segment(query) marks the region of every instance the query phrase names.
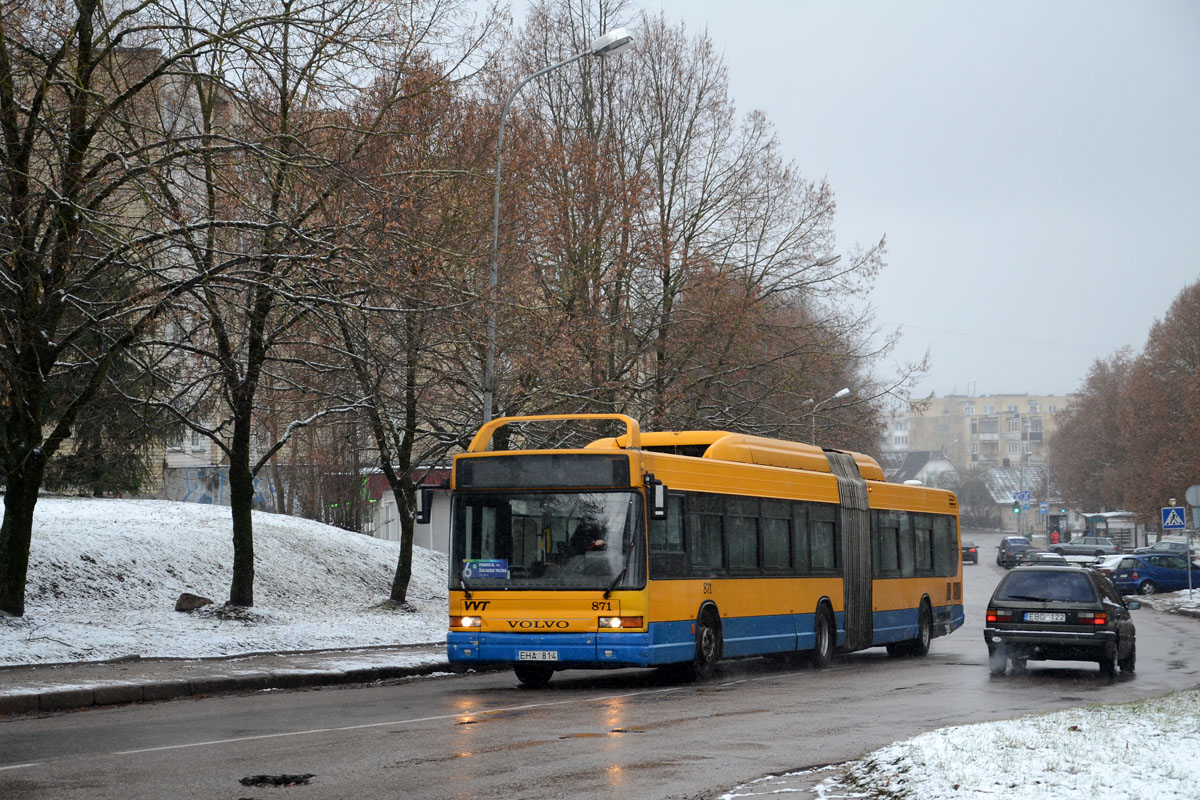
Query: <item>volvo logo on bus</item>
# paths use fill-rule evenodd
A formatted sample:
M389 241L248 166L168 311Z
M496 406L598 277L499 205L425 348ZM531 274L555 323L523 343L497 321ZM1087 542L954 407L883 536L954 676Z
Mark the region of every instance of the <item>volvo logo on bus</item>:
M569 629L569 623L564 620L508 620L509 628L532 629Z

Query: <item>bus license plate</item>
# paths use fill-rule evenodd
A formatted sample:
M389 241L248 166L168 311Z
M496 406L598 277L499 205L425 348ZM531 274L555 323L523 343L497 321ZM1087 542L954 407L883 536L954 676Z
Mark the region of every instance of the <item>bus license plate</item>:
M532 650L518 651L518 661L558 661L558 652L556 651Z
M1033 622L1066 622L1066 617L1065 613L1042 612L1027 612L1026 617L1026 621Z

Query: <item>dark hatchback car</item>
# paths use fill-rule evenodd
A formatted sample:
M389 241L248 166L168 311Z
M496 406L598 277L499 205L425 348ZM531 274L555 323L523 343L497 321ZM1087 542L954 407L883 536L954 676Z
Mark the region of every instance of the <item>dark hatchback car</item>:
M971 562L978 565L978 548L973 542L961 541L961 559L963 563Z
M1140 607L1138 601L1125 602L1111 582L1093 570L1073 565L1055 566L1030 566L1012 571L1000 580L987 607L984 635L989 654L989 670L994 675L1003 674L1010 660L1015 672L1023 671L1027 660L1054 660L1093 661L1099 664L1101 673L1111 677L1119 669L1126 673L1134 672L1136 657L1135 627L1129 612Z
M1032 545L1025 537L1015 536L1009 536L1002 539L999 544L996 560L997 564L1006 568L1012 567L1020 561L1021 554L1032 549Z

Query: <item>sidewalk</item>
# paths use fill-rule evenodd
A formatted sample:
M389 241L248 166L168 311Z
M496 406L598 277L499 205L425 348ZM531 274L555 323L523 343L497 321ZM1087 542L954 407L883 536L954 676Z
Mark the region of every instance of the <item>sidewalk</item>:
M358 649L248 654L221 658L191 659L144 659L136 657L111 661L0 667L0 716L224 693L296 688L366 682L451 671L444 642L418 645Z

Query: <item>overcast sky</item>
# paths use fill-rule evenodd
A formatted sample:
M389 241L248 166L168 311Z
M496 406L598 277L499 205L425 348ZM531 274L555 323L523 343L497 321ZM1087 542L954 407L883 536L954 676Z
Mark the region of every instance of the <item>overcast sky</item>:
M879 322L904 332L898 358L917 359L929 348L933 367L920 389L938 393L1069 393L1078 389L1092 362L1127 345L1140 351L1150 328L1184 287L1200 278L1200 2L1166 0L1049 2L1042 0L899 2L776 0L645 0L644 7L708 32L729 66L733 95L740 111L762 108L775 125L785 152L809 178L827 177L839 200L837 233L841 248L888 238L888 263L872 298Z

